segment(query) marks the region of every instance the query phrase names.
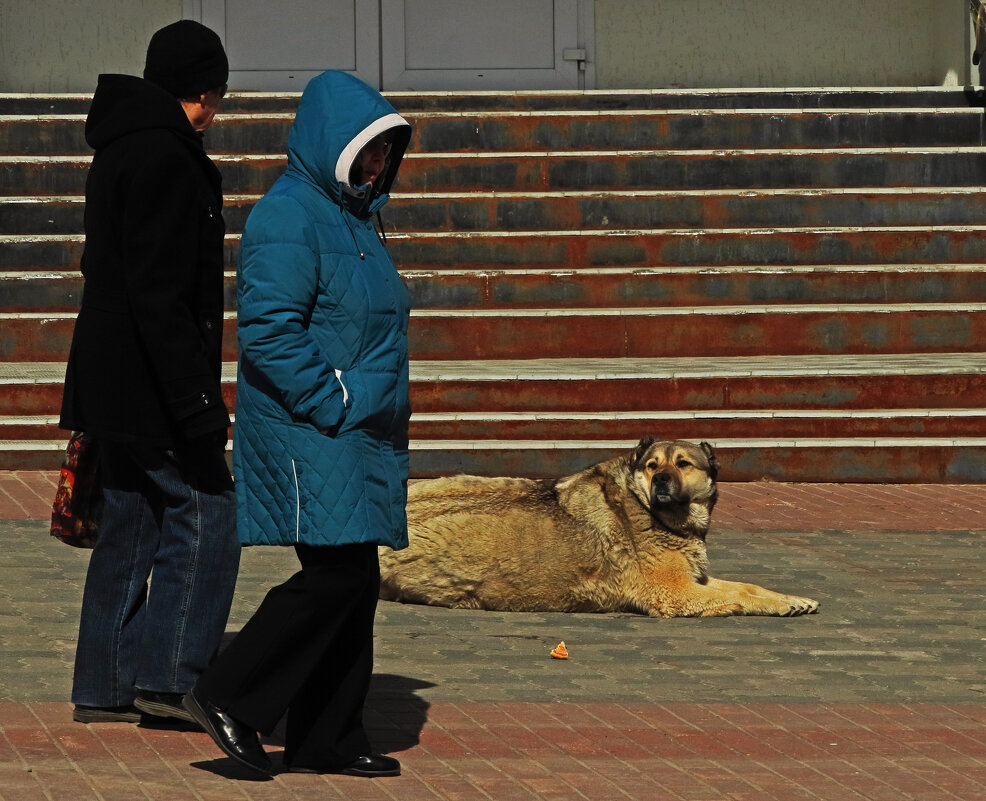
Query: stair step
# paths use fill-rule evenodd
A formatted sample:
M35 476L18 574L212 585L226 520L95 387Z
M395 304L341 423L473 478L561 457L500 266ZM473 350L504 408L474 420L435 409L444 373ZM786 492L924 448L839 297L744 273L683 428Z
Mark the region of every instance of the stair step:
M659 433L662 439L706 440L713 435L719 438L743 438L755 433L758 438L777 440L813 438L980 438L986 431L986 411L979 409L876 409L856 411L737 410L569 413L523 412L415 413L410 426L413 440L522 440L551 442L568 440L631 439L643 432Z
M501 109L540 110L588 109L607 110L613 109L738 108L852 108L923 107L928 108L983 107L984 99L982 87L882 87L702 89L643 89L615 90L443 92L383 92L384 96L401 112L432 110L470 112ZM0 114L86 114L91 103L92 93L64 93L38 94L0 93ZM301 92L270 93L233 91L226 95L222 107L224 113L294 113Z
M514 412L428 413L415 414L411 420L410 435L413 441L438 440L515 440L542 441L631 439L643 432L659 432L663 439L706 440L713 431L718 438L744 438L755 432L760 439L935 438L979 438L986 430L986 412L982 409L878 409L860 411L735 410L579 413ZM0 415L0 441L57 440L66 436L59 427L57 415Z
M973 108L873 109L756 110L734 109L658 110L634 109L620 111L578 110L536 111L491 110L464 115L447 111L406 113L413 127L410 151L493 151L619 149L685 149L790 147L861 147L983 145L982 110ZM84 138L85 115L0 115L0 154L88 155L91 151ZM282 113L221 113L205 138L209 151L232 153L284 153L294 114Z
M950 148L791 149L651 150L494 153L407 153L395 191L453 191L462 186L481 186L491 189L630 189L642 186L649 189L800 188L951 185L978 186L986 161L986 149L978 147ZM217 159L230 179L229 190L237 191L249 181L279 175L276 163L260 159L249 162L230 157Z
M680 111L634 109L620 112L592 111L495 111L467 115L454 112L408 114L415 131L410 152L563 150L688 149L859 147L982 145L982 110L974 108L947 109L823 110L782 110L708 109ZM232 119L220 135L236 142L242 122ZM228 149L226 142L217 142L216 149Z
M416 309L576 308L668 306L714 306L781 303L789 306L816 303L883 303L887 304L937 302L966 304L986 302L986 265L894 265L854 266L813 265L802 267L674 267L642 269L588 268L579 270L439 271L401 271Z
M769 355L886 354L900 353L977 352L986 340L986 304L923 303L919 304L810 304L779 308L775 305L569 309L413 310L408 338L411 359L509 359L564 358L575 352L586 358L665 358L675 356L702 358ZM75 320L74 312L2 313L0 319L5 334L0 343L0 359L7 361L54 361L67 358ZM223 358L236 359L236 324L233 312L226 312Z
M559 192L420 193L394 194L386 208L384 220L388 232L567 230L595 229L728 228L840 227L958 225L974 225L986 223L986 192L980 187L907 187L846 189L702 190L655 191L647 190L573 191ZM242 222L252 205L236 200L224 214L231 231L242 231Z
M423 232L518 231L599 229L722 228L977 225L986 223L986 189L971 187L736 190L509 192L412 193L393 195L385 210L384 222L387 232ZM80 196L0 197L0 234L79 234L83 229L84 197ZM229 233L240 233L248 215L259 195L226 195L223 213Z
M394 192L452 192L475 187L504 191L535 190L624 190L638 188L653 190L700 189L841 188L908 186L979 186L986 162L986 147L949 147L945 148L898 148L779 150L697 150L555 151L511 153L407 153ZM17 188L17 195L71 195L83 192L90 159L77 156L7 156L0 156L0 184ZM278 155L237 155L211 153L224 176L224 191L231 194L262 194L285 171L285 157Z
M388 248L395 262L406 270L481 269L500 270L515 268L564 270L611 266L639 269L663 266L770 265L805 265L827 263L836 265L899 264L981 264L986 261L986 226L908 226L859 228L831 227L756 229L683 229L543 231L421 232L398 234L388 237ZM78 266L85 241L81 234L29 235L0 235L0 271L61 270ZM227 234L223 256L228 269L235 269L240 235Z
M779 480L796 482L883 483L982 483L986 478L986 438L909 438L843 439L810 438L789 441L726 438L709 440L716 450L723 481ZM423 478L459 473L544 478L564 476L632 449L638 437L617 441L499 441L441 440L411 442L410 477ZM61 462L66 444L64 439L32 441L0 441L0 469L33 470L55 470Z
M934 265L810 265L802 267L671 267L642 269L588 268L573 270L409 270L401 271L415 310L440 309L462 310L539 308L544 309L572 308L714 306L782 303L786 305L827 304L918 304L929 302L960 304L986 303L986 265ZM8 313L35 313L74 312L79 308L84 284L80 272L74 270L65 272L13 271L0 272L0 307ZM235 272L227 271L224 283L226 309L235 310Z
M826 227L758 229L688 229L460 232L455 234L418 232L389 236L387 245L395 261L405 269L441 269L447 267L481 269L508 269L515 266L548 269L609 266L641 268L676 265L766 265L906 263L986 263L986 226L897 227L863 228Z
M627 190L540 192L414 192L393 194L384 213L384 226L389 233L574 230L747 228L824 227L873 227L975 225L986 223L986 191L978 186L960 187L868 187L849 189L686 190ZM240 233L257 195L235 195L227 197L224 213L229 233ZM60 207L45 213L40 208L14 232L44 231L42 217L60 216ZM79 211L70 207L64 213L68 220L62 227L68 233L82 228L70 228Z
M823 412L921 408L929 410L986 408L986 353L940 353L922 354L775 356L709 358L671 357L662 359L582 358L464 361L410 361L414 414L491 413L599 413L608 414L691 410L696 412L721 411ZM59 412L65 367L62 361L0 363L0 415L51 415ZM231 410L234 406L236 363L231 361L223 363L224 397Z
M411 361L414 414L440 412L522 412L534 409L546 412L622 412L682 410L862 410L888 408L980 408L986 400L986 353L936 353L928 354L731 357L727 358L603 359L576 358L484 361Z
M734 481L779 480L796 482L883 483L982 483L986 478L986 438L950 439L846 439L832 440L819 438L785 441L758 439L711 439L721 466L720 479ZM489 475L524 476L550 478L574 473L592 464L628 451L636 444L636 437L625 441L512 442L434 441L413 443L411 457L411 470L414 478L434 477L458 473Z
M986 304L932 304L876 305L792 306L782 310L773 305L676 308L530 309L477 311L427 310L413 312L408 340L412 359L500 359L563 358L575 350L586 358L664 358L683 355L709 359L738 356L851 353L976 352L986 340Z

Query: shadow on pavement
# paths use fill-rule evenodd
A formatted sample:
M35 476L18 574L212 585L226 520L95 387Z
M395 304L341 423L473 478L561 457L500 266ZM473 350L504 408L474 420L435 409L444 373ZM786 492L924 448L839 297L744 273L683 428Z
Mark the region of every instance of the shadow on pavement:
M237 781L270 782L273 777L264 775L241 765L230 757L224 757L215 759L195 762L191 763L191 767L207 771L221 777Z
M429 702L417 695L417 691L434 687L434 683L401 675L385 674L375 674L372 679L364 711L364 720L370 740L378 751L385 752L403 751L418 745L422 731L428 719Z
M419 690L435 687L433 683L405 676L388 674L373 674L364 710L364 724L371 743L376 751L386 753L408 750L419 743L421 733L427 721L430 704L415 693ZM283 747L285 742L286 715L270 735L261 738L265 746Z

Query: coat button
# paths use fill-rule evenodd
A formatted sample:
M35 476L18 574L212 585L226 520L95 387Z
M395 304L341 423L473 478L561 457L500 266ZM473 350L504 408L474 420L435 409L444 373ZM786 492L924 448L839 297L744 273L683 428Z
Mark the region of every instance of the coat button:
M212 321L210 320L206 320L205 322L205 326L208 330L212 330L214 326Z
M201 401L203 405L208 405L210 404L210 400L207 394L203 393L201 396Z

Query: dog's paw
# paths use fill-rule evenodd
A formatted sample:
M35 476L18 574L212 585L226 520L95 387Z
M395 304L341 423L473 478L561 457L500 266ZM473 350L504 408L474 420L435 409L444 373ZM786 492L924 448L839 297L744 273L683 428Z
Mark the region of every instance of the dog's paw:
M782 616L798 616L816 613L819 607L819 603L813 599L803 598L791 597L787 599L790 603L787 611L781 612Z

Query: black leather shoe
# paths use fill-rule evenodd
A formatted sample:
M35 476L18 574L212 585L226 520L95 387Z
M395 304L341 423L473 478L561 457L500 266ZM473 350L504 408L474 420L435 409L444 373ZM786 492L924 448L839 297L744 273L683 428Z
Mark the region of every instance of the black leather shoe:
M260 743L258 733L226 714L210 703L197 698L191 690L183 698L184 707L224 753L243 765L269 776L274 772L269 758Z
M401 775L401 767L398 760L381 754L371 754L359 757L340 771L341 774L371 778L397 776Z
M134 701L134 706L142 712L155 717L164 718L172 718L195 723L195 718L182 705L183 693L170 693L145 690L139 690Z

